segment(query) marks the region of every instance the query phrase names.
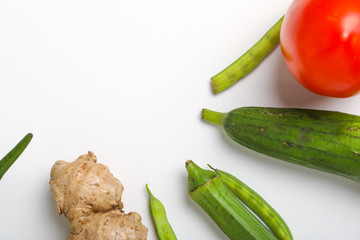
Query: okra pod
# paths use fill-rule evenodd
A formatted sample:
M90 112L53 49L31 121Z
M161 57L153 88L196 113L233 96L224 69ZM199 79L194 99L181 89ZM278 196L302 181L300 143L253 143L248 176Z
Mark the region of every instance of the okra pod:
M3 176L11 166L18 158L29 144L33 136L32 133L28 133L9 153L4 157L0 160L0 180L1 180Z
M165 208L161 201L154 196L150 190L147 183L146 183L146 187L149 197L151 214L154 222L157 233L158 236L160 240L175 240L177 239L173 230L167 218Z
M280 32L284 16L279 20L265 33L261 39L239 58L234 62L219 73L211 78L211 82L212 88L215 94L216 94L230 87L242 78L249 74L254 68L258 66L261 62L278 44L280 40Z
M224 183L235 196L261 219L279 240L292 240L293 238L291 232L289 228L283 219L263 198L257 193L241 181L234 176L224 171L217 169L213 170L219 175L221 179Z
M261 223L259 219L254 216L241 202L225 185L220 176L213 171L203 169L198 166L192 161L186 161L186 167L188 174L188 191L190 196L214 221L229 238L233 240L275 240L276 238L265 225Z

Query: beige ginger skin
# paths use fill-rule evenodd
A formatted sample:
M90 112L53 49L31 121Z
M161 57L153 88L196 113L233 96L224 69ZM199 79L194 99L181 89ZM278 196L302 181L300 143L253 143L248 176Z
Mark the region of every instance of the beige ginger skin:
M71 232L67 240L146 240L148 230L141 222L141 216L135 212L124 213L121 198L124 187L120 181L114 177L105 165L97 163L97 158L92 152L88 152L88 154L82 155L76 160L70 163L60 160L53 165L50 176L50 186L57 204L57 215L64 214L70 226Z

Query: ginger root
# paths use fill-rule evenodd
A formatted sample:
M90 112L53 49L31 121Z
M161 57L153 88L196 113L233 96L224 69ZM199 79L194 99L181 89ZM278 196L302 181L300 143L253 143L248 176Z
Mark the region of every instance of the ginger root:
M74 162L70 163L60 160L55 163L51 170L50 186L57 204L57 215L64 214L70 226L71 232L67 240L146 240L148 230L141 222L141 216L135 212L124 213L121 199L123 190L123 185L118 179L114 177L105 165L97 163L97 157L89 150L88 154L82 155Z

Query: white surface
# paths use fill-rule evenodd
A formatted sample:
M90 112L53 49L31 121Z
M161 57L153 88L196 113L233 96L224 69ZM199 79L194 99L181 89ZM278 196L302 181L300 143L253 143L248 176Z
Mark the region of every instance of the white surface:
M360 96L344 99L335 99L317 96L302 88L290 75L284 64L279 47L251 74L233 87L215 97L210 90L210 78L237 58L262 36L286 11L291 0L270 1L262 0L242 1L234 0L218 1L212 0L154 1L128 0L87 1L75 0L51 1L45 0L2 0L0 4L0 94L1 123L0 128L0 154L5 155L28 131L34 134L33 141L0 182L0 240L42 239L64 240L70 232L63 216L57 216L55 203L48 185L50 168L57 159L72 161L89 150L94 151L100 162L106 164L125 186L123 200L126 211L137 211L142 215L144 224L149 228L149 240L156 239L148 207L148 198L144 187L147 182L152 191L165 205L169 219L179 239L228 239L188 196L185 161L190 158L203 168L207 163L236 175L264 197L280 213L290 226L295 239L359 239L360 184L346 179L293 165L258 154L235 144L217 128L200 120L200 112L203 107L224 112L243 106L301 107L336 110L360 114Z

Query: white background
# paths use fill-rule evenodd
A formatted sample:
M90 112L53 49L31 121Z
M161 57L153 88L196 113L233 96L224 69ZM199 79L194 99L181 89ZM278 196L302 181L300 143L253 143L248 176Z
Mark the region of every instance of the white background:
M208 164L234 174L265 198L285 219L297 240L322 239L359 239L360 184L340 177L293 165L253 152L234 143L217 127L203 122L199 117L202 107L224 112L243 106L300 107L336 110L360 115L360 95L345 99L326 98L312 94L299 85L291 76L284 64L279 47L273 51L255 71L231 88L216 96L210 90L210 78L236 59L261 37L286 11L291 1L187 0L178 1L148 0L64 0L60 1L38 0L1 0L0 5L0 154L5 155L27 132L33 132L34 138L24 153L5 175L0 183L0 240L66 239L69 230L64 216L57 216L55 203L48 184L51 167L56 160L72 161L89 150L96 154L99 162L106 164L125 186L123 197L126 212L137 211L142 215L144 224L149 228L149 240L157 239L149 212L145 183L166 207L168 217L179 239L228 239L208 217L187 195L187 175L184 162L190 158L203 168Z

